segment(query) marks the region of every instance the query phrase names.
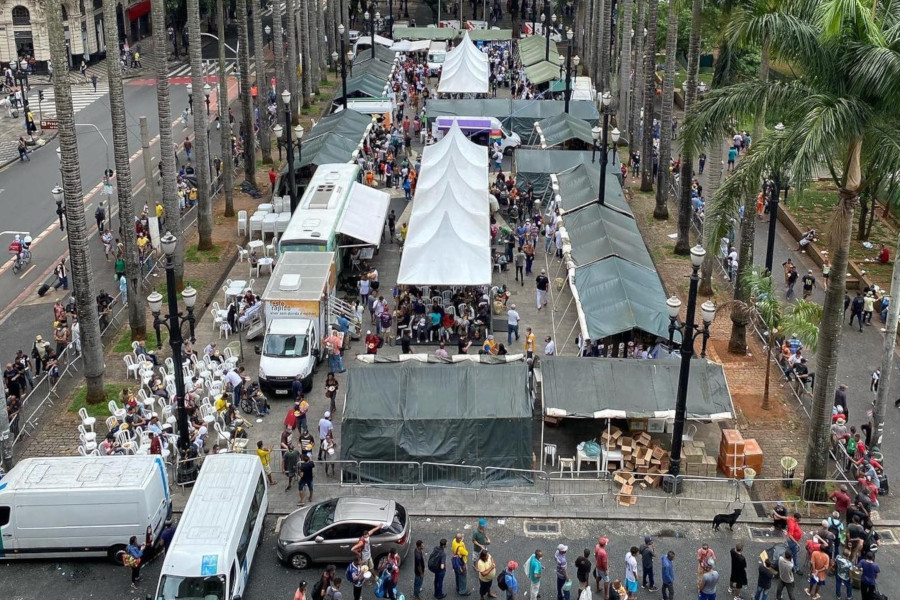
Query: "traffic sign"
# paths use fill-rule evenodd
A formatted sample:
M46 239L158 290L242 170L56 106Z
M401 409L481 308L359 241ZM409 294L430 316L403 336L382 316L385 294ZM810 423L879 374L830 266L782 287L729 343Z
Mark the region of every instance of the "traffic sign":
M48 118L46 119L41 119L40 124L41 129L58 129L58 119L54 118Z

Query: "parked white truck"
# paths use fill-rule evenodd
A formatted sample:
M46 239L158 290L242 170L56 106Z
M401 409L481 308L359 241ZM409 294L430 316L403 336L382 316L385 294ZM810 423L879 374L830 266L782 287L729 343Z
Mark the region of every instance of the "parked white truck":
M322 342L330 325L336 323L338 313L352 312L345 304L334 298L336 279L334 252L318 252L288 251L281 255L267 286L261 297L263 322L258 326L266 332L262 345L255 348L260 357L259 384L264 393L277 397L288 396L293 382L298 375L302 378L304 393L312 390L312 378L323 358ZM247 337L253 337L258 331L251 329Z

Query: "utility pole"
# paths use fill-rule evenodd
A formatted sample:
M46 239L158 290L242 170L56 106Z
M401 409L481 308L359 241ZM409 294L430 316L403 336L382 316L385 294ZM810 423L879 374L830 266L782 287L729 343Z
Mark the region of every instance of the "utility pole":
M152 208L155 216L157 203L156 187L154 183L153 172L153 161L150 152L150 140L148 122L146 115L139 118L143 165L145 174L146 187L149 198L148 206ZM162 228L160 223L160 230Z
M2 382L0 382L0 457L4 471L7 473L14 467L13 452L13 441L7 409L7 400Z

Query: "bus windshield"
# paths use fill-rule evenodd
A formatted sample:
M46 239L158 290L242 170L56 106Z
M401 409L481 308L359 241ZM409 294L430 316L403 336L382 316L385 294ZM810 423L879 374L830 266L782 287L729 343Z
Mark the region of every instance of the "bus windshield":
M161 580L157 600L226 600L226 585L224 575L219 575L207 577L181 577L169 575L164 575Z

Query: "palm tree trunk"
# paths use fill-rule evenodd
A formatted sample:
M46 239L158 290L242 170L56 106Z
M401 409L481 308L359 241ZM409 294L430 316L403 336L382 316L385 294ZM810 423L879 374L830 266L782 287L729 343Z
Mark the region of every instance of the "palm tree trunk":
M327 32L327 28L325 19L326 13L321 0L314 0L316 11L316 36L315 47L319 49L318 56L319 57L318 70L319 76L316 81L327 81L327 64L330 53L328 49L328 43L332 38ZM327 36L328 41L323 38ZM393 15L390 21L393 22Z
M309 0L307 3L309 7L309 16L310 42L311 54L310 61L312 70L311 75L311 89L313 93L319 94L319 84L322 78L321 69L322 54L324 46L321 34L322 30L319 23L319 18L321 11L321 6L319 1L315 0Z
M70 266L76 306L79 317L84 363L83 371L86 382L86 403L97 404L105 401L103 347L96 300L95 280L88 249L87 226L83 202L83 193L68 68L58 68L53 81L60 153L60 169L65 201ZM51 59L57 65L66 65L67 56L61 10L57 6L55 10L45 10Z
M288 69L287 77L288 81L289 89L291 93L291 115L292 121L296 119L299 111L297 110L299 94L298 78L297 74L298 66L297 28L296 23L296 9L295 0L285 0L285 18L287 22L288 54L286 65Z
M829 225L832 267L823 307L823 316L819 331L819 344L816 356L816 384L814 393L804 475L804 479L827 480L830 440L830 430L837 363L843 319L843 300L845 292L845 280L849 259L849 250L851 243L853 218L859 199L861 141L854 141L848 150L849 159L845 184L839 191L839 204ZM809 496L806 500L824 498L826 494L824 484L815 484L808 487Z
M249 46L248 18L247 0L237 0L236 11L240 49L239 48L240 91L242 118L241 132L243 141L244 163L244 181L255 186L255 139L251 90Z
M197 175L198 217L198 250L209 250L213 248L212 238L213 224L210 191L210 173L207 113L201 108L193 111L195 170ZM189 40L189 57L191 69L193 94L195 98L202 98L204 83L202 65L200 25L199 0L187 0ZM195 103L200 106L198 99Z
M601 42L602 16L602 7L605 0L594 0L590 22L591 42L591 51L594 57L593 68L593 77L602 93L602 52L603 50Z
M600 69L601 73L600 78L601 89L605 91L610 89L610 75L612 66L612 0L604 0L603 6L600 41L601 45L600 52Z
M709 174L706 192L707 204L706 210L710 212L715 201L714 196L721 182L722 170L722 144L715 145L710 149ZM718 260L718 252L708 252L702 264L699 291L700 295L713 296L712 277L714 269L714 261ZM704 247L710 248L719 246L714 240L707 239L707 231L705 227L703 231L704 239ZM741 308L737 307L731 311L733 321L735 312L741 312ZM735 286L740 285L740 278L738 275L735 279ZM743 272L739 269L738 274Z
M226 66L225 41L225 24L226 14L223 0L217 0L218 28L217 32L219 40L218 49L219 71L220 75L219 82L219 100L218 104L220 129L220 149L223 165L225 208L224 217L230 218L235 216L234 203L234 164L231 158L231 144L232 130L229 115L228 88L228 81L224 74Z
M138 250L136 231L134 225L135 212L132 200L132 185L130 167L130 157L123 85L121 68L116 60L106 60L109 85L109 98L112 127L113 149L116 171L117 195L121 235L124 244L129 323L131 331L132 340L142 340L146 338L146 315L141 283L141 263ZM110 1L103 6L104 28L108 31L116 31L116 5ZM147 186L154 185L152 173L145 173Z
M166 37L166 13L165 0L150 0L150 16L153 26L153 48L156 55L156 113L159 119L159 176L162 181L162 189L163 209L166 214L166 230L171 232L178 241L175 250L175 285L180 291L184 286L184 238L181 221L181 203L178 198L178 188L175 176L175 143L172 133L172 109L169 99L169 77L168 44ZM147 185L153 185L148 174Z
M770 383L771 355L774 342L774 327L769 327L768 344L764 358L766 365L766 372L764 384L764 391L762 407L765 410L771 410L770 395Z
M693 157L685 152L682 156L680 199L677 232L678 236L675 247L675 254L686 255L690 253L690 223L692 212L690 180L693 175ZM700 35L702 16L703 0L692 0L692 18L688 58L688 70L685 88L685 114L689 111L696 98L700 47Z
M283 24L282 15L279 6L280 2L276 2L275 5L276 10L273 10L273 28L274 44L273 42L275 64L276 82L276 103L281 92L288 87L285 78L284 51L284 38L282 35ZM334 2L329 2L330 6Z
M309 14L309 4L310 0L297 0L299 9L298 35L301 46L301 61L302 65L301 82L301 87L302 105L304 109L310 107L310 98L312 90L311 85L312 72L311 63L310 25Z
M337 3L332 0L326 2L326 12L323 28L327 36L327 51L326 63L330 62L332 53L339 52L339 43L337 29L340 19L336 5Z
M643 59L644 87L644 120L642 154L645 166L642 172L640 191L648 192L653 190L654 179L653 172L653 123L655 110L656 74L656 62L658 11L659 1L651 0L648 3L647 22L647 33L644 45ZM665 201L661 203L657 202L654 212L654 218L661 219L668 219L668 209ZM661 138L666 132L660 131Z
M632 65L631 61L633 18L633 0L624 0L623 15L623 25L621 29L622 43L621 59L622 63L619 74L620 80L618 94L618 122L629 135L628 123L630 116L630 86ZM633 140L629 139L627 143L631 144Z
M271 139L271 133L266 115L268 82L265 69L264 52L264 42L262 28L262 23L259 13L261 9L258 0L252 0L253 6L252 24L253 28L253 39L256 73L256 79L258 91L256 103L256 108L259 114L259 137L263 164L272 164ZM278 4L276 0L273 14Z
M671 161L671 150L672 144L670 132L673 115L674 95L674 81L677 46L677 32L678 28L676 4L674 0L669 0L667 21L665 71L664 70L661 106L661 120L660 127L659 164L656 194L656 206L666 206L666 218L668 218L668 211L667 207L670 176L669 165Z
M643 51L645 38L643 32L645 22L647 0L637 0L637 11L635 27L635 46L633 55L634 75L631 81L632 110L629 134L629 146L632 151L640 149L641 111L643 107L644 74ZM646 168L649 164L648 157L641 156L641 166Z

